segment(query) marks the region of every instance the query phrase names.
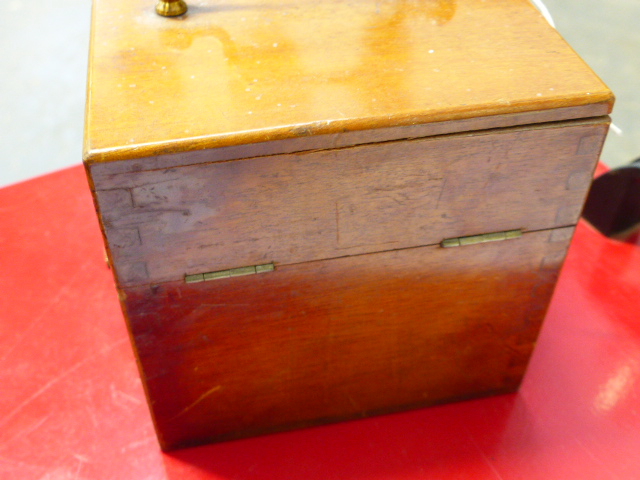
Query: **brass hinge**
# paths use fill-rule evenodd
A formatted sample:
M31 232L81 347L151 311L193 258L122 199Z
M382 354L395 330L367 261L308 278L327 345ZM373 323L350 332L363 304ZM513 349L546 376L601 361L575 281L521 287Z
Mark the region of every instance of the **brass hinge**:
M275 270L274 263L265 264L252 266L242 267L225 270L197 274L185 275L185 283L196 283L206 281L222 279L232 277L242 276L270 272Z
M445 239L441 242L441 246L446 248L471 245L482 243L512 239L521 237L523 233L521 229L512 230L469 236Z

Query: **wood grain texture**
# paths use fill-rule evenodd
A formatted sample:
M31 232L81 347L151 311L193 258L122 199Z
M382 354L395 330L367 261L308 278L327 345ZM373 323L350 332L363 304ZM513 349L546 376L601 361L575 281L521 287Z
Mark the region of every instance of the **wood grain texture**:
M189 15L171 20L157 16L148 0L94 0L84 159L153 416L164 449L180 447L514 390L523 376L607 131L612 94L526 0L310 1L250 0L236 4L210 0L190 5ZM448 249L437 246L442 239L513 229L526 231L520 239ZM273 262L276 271L187 285L183 276Z
M472 0L438 0L382 2L331 0L320 3L308 0L284 3L273 0L221 3L211 0L191 7L188 15L177 20L158 17L147 0L94 0L84 158L89 164L314 136L331 141L333 135L392 127L476 119L473 129L496 127L491 117L545 111L546 122L575 118L573 108L584 107L581 118L609 113L613 100L611 92L543 19L527 0L492 1Z
M609 122L607 118L420 139L306 153L270 156L227 162L113 175L102 181L96 194L118 283L125 286L180 280L186 275L272 262L281 265L438 243L445 238L516 229L531 231L576 224Z
M434 246L280 267L267 274L194 284L177 283L123 289L122 297L162 447L167 449L209 441L229 439L517 389L523 375L573 231L572 227L530 233L514 240L449 249Z
M457 133L547 123L560 118L568 120L600 117L610 112L610 105L603 103L590 105L516 114L508 114L405 126L400 126L334 134L304 136L288 139L237 145L193 151L187 151L144 158L134 158L126 160L94 163L88 164L92 180L98 185L110 183L113 175L126 173L173 168L177 167L288 153L300 153L314 150L331 149L398 140L406 140Z

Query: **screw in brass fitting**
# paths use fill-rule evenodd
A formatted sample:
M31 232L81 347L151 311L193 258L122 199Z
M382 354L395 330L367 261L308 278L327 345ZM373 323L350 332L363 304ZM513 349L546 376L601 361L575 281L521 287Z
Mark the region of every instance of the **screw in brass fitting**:
M187 5L184 0L159 0L156 6L156 13L162 16L169 17L173 17L183 15L188 9Z

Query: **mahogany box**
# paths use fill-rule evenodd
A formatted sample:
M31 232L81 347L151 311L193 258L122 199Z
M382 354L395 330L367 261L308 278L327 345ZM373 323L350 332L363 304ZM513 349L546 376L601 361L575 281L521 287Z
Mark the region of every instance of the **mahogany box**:
M149 0L94 0L84 160L118 290L161 446L168 449L260 434L517 390L523 377L579 215L608 127L613 95L527 0L322 1L202 0L179 18L160 17Z

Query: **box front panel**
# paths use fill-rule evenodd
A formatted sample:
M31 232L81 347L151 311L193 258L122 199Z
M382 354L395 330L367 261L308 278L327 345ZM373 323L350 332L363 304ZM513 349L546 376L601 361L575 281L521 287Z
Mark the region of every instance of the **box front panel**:
M529 233L518 239L456 248L423 247L279 267L270 273L190 284L180 281L154 286L124 288L125 306L161 443L167 448L240 437L501 392L514 391L524 372L574 228L570 227Z
M180 280L187 275L273 262L280 265L435 244L445 238L521 228L530 231L576 224L607 127L607 119L598 119L377 144L288 155L277 155L234 161L111 175L96 185L96 195L119 286L129 286Z

